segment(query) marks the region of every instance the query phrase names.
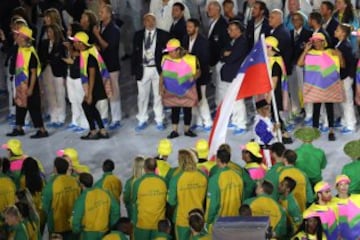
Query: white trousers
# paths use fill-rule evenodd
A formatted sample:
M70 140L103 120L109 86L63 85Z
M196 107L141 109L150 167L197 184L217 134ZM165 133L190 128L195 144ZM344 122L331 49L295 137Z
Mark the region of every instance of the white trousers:
M45 94L45 100L47 101L51 122L60 123L65 123L66 112L65 89L65 82L64 78L60 77L55 77L52 72L50 65L45 68L43 75L43 81L45 89L44 88Z
M82 107L82 103L84 98L84 90L82 86L81 80L80 78L76 79L74 79L70 77L68 77L66 82L68 97L71 104L71 108L72 118L71 123L82 128L87 129L89 128L88 122L86 118Z
M345 101L341 103L342 113L342 125L346 127L351 130L355 130L356 124L356 119L354 105L354 99L352 85L354 80L350 77L348 77L343 80L343 87L345 95Z
M8 71L10 69L7 69L8 75L7 73L6 79L7 83L8 99L9 110L9 114L14 115L15 115L15 106L14 102L15 84L15 76L10 74Z
M288 82L288 89L290 94L291 108L291 112L295 113L299 113L301 109L301 105L299 95L299 91L301 90L302 92L302 88L299 87L302 86L303 80L303 68L298 66L294 66L293 69L292 73L289 77Z
M222 81L221 82L221 77L220 72L223 65L223 63L219 61L216 65L211 68L212 72L211 79L212 83L215 84L215 102L217 106L219 105L223 98L223 95L222 97L219 89L219 85L220 85Z
M103 119L108 119L109 107L109 102L107 98L105 99L100 100L96 103L96 107L99 112L102 119L105 120Z
M198 105L193 108L193 113L195 117L194 118L196 122L196 125L202 126L203 125L206 127L211 127L212 125L212 121L209 106L206 94L206 85L201 85L200 90L201 88L201 97L202 97L198 104Z
M143 123L147 121L149 117L148 112L148 108L151 90L152 87L152 93L154 98L153 103L153 109L155 116L155 120L157 124L163 123L164 115L163 110L163 106L161 101L161 97L159 93L159 76L156 67L144 67L144 71L142 79L139 81L137 81L138 91L138 113L136 117L138 119L139 123Z
M234 125L238 128L246 129L247 117L247 115L245 103L244 99L243 99L236 101L234 104L232 113L231 122ZM228 88L228 87L232 84L227 82L221 81L217 88L218 88L221 99L220 100L221 102L224 97L226 93Z
M110 99L110 103L111 117L112 123L114 123L121 120L122 118L121 99L120 95L119 78L120 71L116 71L114 72L110 72L110 77L112 89L112 96Z

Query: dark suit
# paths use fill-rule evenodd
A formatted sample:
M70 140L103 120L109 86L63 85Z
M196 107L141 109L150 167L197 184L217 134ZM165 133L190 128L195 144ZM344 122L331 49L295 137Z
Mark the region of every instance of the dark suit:
M171 37L175 38L181 41L187 33L186 28L186 22L183 16L181 19L180 18L176 24L172 23L174 24L171 25L170 32Z
M131 73L135 76L136 80L141 80L143 75L143 44L145 37L145 29L136 32L133 39L133 51L131 59ZM161 63L163 52L163 48L164 50L169 39L169 33L164 31L160 29L156 29L156 36L155 59L156 67L159 74L161 73Z
M283 25L285 24L282 24L275 28L271 34L273 36L277 39L279 43L278 47L280 51L280 54L283 58L286 67L287 73L289 76L292 72L291 61L293 49L291 47L291 42L290 31Z
M295 33L294 35L295 30L294 29L290 31L292 46L293 50L292 60L292 64L295 65L297 64L297 61L304 49L305 44L307 43L312 36L313 32L305 28L302 28L302 29L299 36L298 35L298 39L295 39Z
M104 49L101 50L101 54L103 58L109 72L113 72L121 70L120 69L119 51L120 35L120 30L113 20L105 27L106 28L102 31L101 35L104 40L108 43L108 47Z
M325 29L327 33L328 33L331 40L332 41L331 45L334 46L336 45L338 41L335 37L334 34L336 29L339 24L339 22L333 17L332 17L329 23Z
M41 48L39 51L39 57L42 67L43 71L48 64L50 64L52 71L53 75L56 77L64 77L64 79L67 75L67 64L61 59L66 57L66 51L65 47L61 42L56 45L53 46L51 52L48 51L50 42L48 39L42 41Z
M235 40L234 44L227 49L227 50L232 52L229 56L223 56L221 60L225 63L224 64L221 69L221 80L227 82L232 82L233 80L236 76L242 63L246 57L248 52L248 43L245 36L243 35L241 36Z
M220 17L215 24L211 33L209 37L208 36L209 44L209 51L210 55L209 58L209 62L210 66L213 66L217 64L220 59L220 55L222 50L229 44L230 40L230 38L228 34L227 29L228 24L223 16L220 16Z
M334 48L334 45L331 38L326 30L321 27L317 32L317 33L321 33L325 36L327 44L328 44L327 47L328 48Z
M253 18L248 22L246 32L246 36L248 40L249 47L250 51L254 45L255 42L254 41L255 23L255 19ZM270 35L271 27L269 26L268 19L264 18L264 19L261 25L260 35L258 36L261 36L261 34L264 34L265 36L266 37Z
M190 53L194 55L198 58L200 65L201 75L197 81L200 85L205 85L208 83L209 79L209 60L208 41L203 35L199 34L198 34L193 45L192 49ZM189 49L189 36L187 35L183 38L182 42L182 46L187 50Z

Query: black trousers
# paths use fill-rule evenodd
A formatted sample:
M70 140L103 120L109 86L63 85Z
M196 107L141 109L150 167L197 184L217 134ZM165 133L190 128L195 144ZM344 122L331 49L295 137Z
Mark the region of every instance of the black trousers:
M187 127L188 126L191 124L192 114L192 108L190 107L182 107L184 115L184 123ZM172 111L171 116L172 124L177 124L179 123L180 113L181 107L172 107Z
M99 112L96 107L97 100L93 100L91 104L90 105L85 101L83 101L82 106L83 109L86 117L89 124L90 130L95 130L96 128L95 122L97 124L99 129L105 128L104 127L104 126Z
M43 119L42 119L40 94L38 92L34 91L32 96L28 97L27 100L27 107L20 107L16 105L16 125L19 126L24 126L25 122L25 118L28 110L32 121L35 128L40 128L44 126Z
M329 125L330 129L334 127L334 108L333 103L325 103L326 112ZM314 128L318 128L319 126L320 112L322 103L314 103L313 106L313 126Z

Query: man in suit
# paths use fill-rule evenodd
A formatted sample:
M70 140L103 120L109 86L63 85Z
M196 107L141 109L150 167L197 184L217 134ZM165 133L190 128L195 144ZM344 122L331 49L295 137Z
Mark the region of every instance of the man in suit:
M231 39L229 46L222 54L221 59L224 63L221 69L221 81L218 87L220 95L220 99L221 101L224 97L228 88L233 80L236 76L243 61L247 55L248 51L248 44L244 33L245 29L243 25L239 21L234 20L229 23L228 30L229 35ZM234 135L243 134L246 132L246 128L247 118L245 104L244 99L238 101L234 104L234 108L232 114L231 123L235 126Z
M209 48L209 64L211 68L212 74L212 81L214 85L215 83L216 88L215 97L215 101L217 105L220 103L220 98L218 90L218 86L221 80L220 75L220 71L222 64L220 61L220 54L223 49L229 44L230 40L229 36L227 32L227 23L225 19L221 14L221 6L218 1L214 1L209 3L207 10L211 22L210 27L208 32Z
M200 22L196 19L189 19L186 24L187 35L182 39L182 47L190 53L196 56L200 64L201 76L196 80L198 93L199 97L199 102L198 106L193 108L195 115L196 123L195 128L202 128L206 131L211 131L212 121L210 113L208 101L206 95L206 86L209 81L210 76L209 73L209 52L208 41L205 36L201 35L199 31Z
M304 25L307 29L308 28L307 23L307 15L303 12L301 11L300 4L300 0L288 0L287 3L287 8L288 12L284 20L284 24L288 30L293 30L294 27L292 23L292 15L295 13L300 13L306 21L304 21Z
M323 24L322 26L326 31L329 35L331 39L333 47L334 46L336 45L338 41L335 37L334 34L339 22L333 17L334 5L332 2L328 1L323 1L320 6L320 13L322 16L323 20Z
M269 25L268 20L265 15L267 11L267 9L265 3L261 1L256 1L253 7L252 12L252 19L248 22L246 31L246 35L248 40L250 50L259 39L262 33L263 34L264 34L266 38L269 34L270 36L270 31L271 29Z
M328 47L333 49L334 45L328 33L322 26L322 19L323 21L321 14L318 12L313 12L311 13L310 13L308 21L309 21L309 25L313 31L313 33L322 33L325 37L328 44L327 48Z
M156 28L156 20L155 15L151 13L146 13L143 18L143 23L145 28L135 33L133 41L133 51L131 65L131 71L137 81L138 91L138 112L137 116L138 124L135 130L140 131L146 128L148 124L148 106L151 87L154 96L153 103L153 108L155 115L155 119L158 130L164 130L165 128L163 122L164 116L163 111L163 107L159 93L159 76L161 72L161 68L162 52L165 47L167 42L169 39L169 34L162 30Z
M292 52L291 45L291 39L289 30L284 26L283 21L283 13L280 9L275 9L271 11L269 19L269 24L272 29L270 33L270 34L278 40L279 44L280 55L281 55L284 61L286 68L287 74L290 75L292 70L291 63Z
M173 4L172 11L173 22L170 28L170 33L171 37L178 39L180 41L185 37L186 33L186 22L184 18L184 12L185 8L183 4L179 2L177 2Z

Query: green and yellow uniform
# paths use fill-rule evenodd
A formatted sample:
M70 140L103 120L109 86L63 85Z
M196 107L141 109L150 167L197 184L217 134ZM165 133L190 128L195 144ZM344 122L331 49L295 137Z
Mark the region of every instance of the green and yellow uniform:
M278 190L279 180L279 174L282 169L284 165L283 164L278 162L279 163L275 163L267 172L264 179L272 183L273 187L274 187L271 196L273 199L278 200L279 198Z
M302 213L298 204L292 193L291 193L287 196L280 196L279 201L280 204L284 209L286 213L288 226L288 236L290 236L297 231L302 221Z
M0 212L2 213L5 209L7 207L15 204L15 200L16 186L12 179L10 178L6 175L0 172Z
M120 179L111 172L105 172L101 178L96 182L94 186L105 190L112 194L112 195L116 201L120 204L120 197L122 190L122 183Z
M349 177L351 181L349 187L349 193L352 194L360 194L360 175L359 177L360 169L360 160L354 160L354 161L345 165L342 170L342 174L343 174Z
M156 236L151 240L171 240L173 239L172 236L166 233L162 232L158 232L154 235Z
M9 230L10 230L10 234L8 238L8 239L15 240L30 240L30 239L25 226L24 223L20 222L20 223L14 226L11 226Z
M209 160L205 159L199 159L199 162L197 164L197 168L207 175L208 177L210 174L211 170L215 165L216 167L216 162L214 161Z
M125 185L123 195L123 199L127 213L127 216L131 219L132 219L133 207L132 203L132 199L133 185L136 180L137 179L133 176L132 175L125 183Z
M194 236L191 236L190 240L211 240L211 236L205 231L201 232L201 233Z
M102 238L102 240L128 240L129 238L123 233L119 231L111 231L111 232Z

